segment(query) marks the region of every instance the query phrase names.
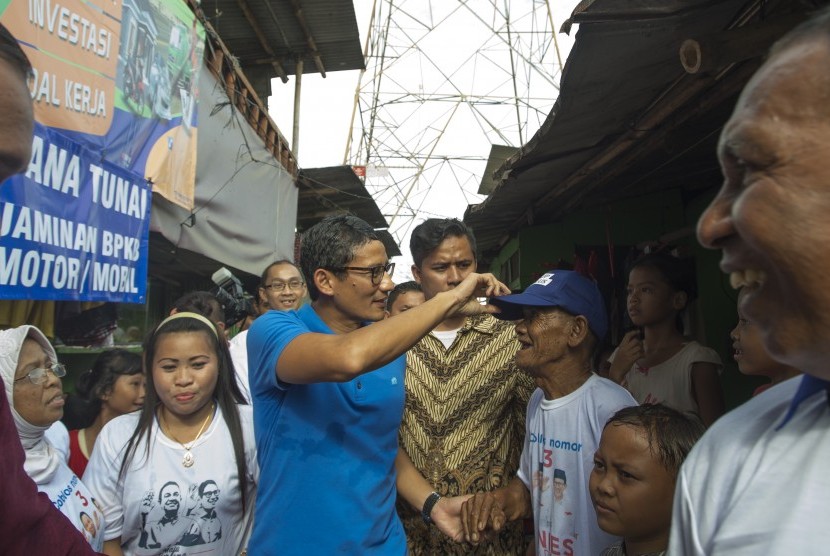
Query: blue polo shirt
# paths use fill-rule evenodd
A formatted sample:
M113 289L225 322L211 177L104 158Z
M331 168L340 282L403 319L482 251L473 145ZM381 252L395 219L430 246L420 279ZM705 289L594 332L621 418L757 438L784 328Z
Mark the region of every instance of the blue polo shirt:
M254 525L248 553L257 555L326 554L368 554L401 555L406 553L405 533L395 510L396 492L395 459L398 447L398 431L404 406L405 355L383 367L344 383L288 384L276 380L276 364L284 348L299 335L310 332L333 334L309 304L296 311L270 311L253 322L247 337L249 375L254 411L254 424L260 470Z

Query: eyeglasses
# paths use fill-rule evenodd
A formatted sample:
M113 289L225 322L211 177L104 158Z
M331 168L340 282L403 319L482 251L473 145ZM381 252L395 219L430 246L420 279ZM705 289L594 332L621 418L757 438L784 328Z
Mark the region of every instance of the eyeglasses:
M291 290L295 291L299 291L303 287L304 283L299 280L292 280L285 282L277 281L267 285L262 286L266 289L275 291L279 292L283 291L287 287Z
M203 496L209 498L218 498L219 496L219 490L216 490L212 491L205 491L203 492Z
M14 380L14 383L27 379L34 385L43 385L47 380L47 372L52 372L56 377L60 378L66 376L66 366L60 363L53 363L49 368L38 368L31 371L22 377Z
M376 286L380 284L385 274L391 274L394 272L395 264L394 262L390 262L384 265L379 265L371 267L359 267L349 266L337 268L332 268L328 269L337 272L350 271L357 271L369 274L373 285Z

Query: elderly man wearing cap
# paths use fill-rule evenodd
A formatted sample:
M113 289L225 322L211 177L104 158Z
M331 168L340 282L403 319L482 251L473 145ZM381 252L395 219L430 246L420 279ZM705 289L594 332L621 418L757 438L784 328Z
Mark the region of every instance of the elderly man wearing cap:
M615 540L599 529L588 491L588 478L593 466L593 457L606 421L618 410L637 403L624 388L595 374L592 362L594 353L607 331L607 319L602 295L592 281L574 272L557 270L545 274L523 293L493 299L492 303L501 309L498 318L509 320L521 319L515 326L521 347L516 356L516 366L531 376L538 387L531 397L528 406L525 441L518 475L504 488L476 495L464 503L462 516L466 541L479 543L489 530L497 531L508 521L534 515L537 554L597 554ZM569 496L556 496L555 479L567 475Z

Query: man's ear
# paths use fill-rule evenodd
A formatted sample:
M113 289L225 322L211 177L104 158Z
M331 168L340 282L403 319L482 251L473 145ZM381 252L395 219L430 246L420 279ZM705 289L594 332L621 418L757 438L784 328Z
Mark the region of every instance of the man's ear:
M581 315L573 317L568 337L568 343L570 347L575 348L585 342L590 332L587 319Z
M421 272L419 268L414 263L411 267L412 274L414 279L416 283L421 284Z
M334 297L334 276L332 272L322 268L319 268L314 271L313 277L312 277L317 288L320 293L330 297Z

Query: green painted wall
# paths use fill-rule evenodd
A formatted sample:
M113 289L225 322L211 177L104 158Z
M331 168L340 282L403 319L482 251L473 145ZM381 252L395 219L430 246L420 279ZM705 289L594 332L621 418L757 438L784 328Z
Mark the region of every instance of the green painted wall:
M674 190L622 201L604 208L585 210L576 212L559 222L526 228L520 231L518 236L521 249L521 284L524 288L533 281L538 274L552 267L560 259L573 261L574 245L607 245L608 234L616 246L633 245L646 240L654 239L686 225L679 191Z
M507 286L513 290L521 288L521 282L518 277L512 280L508 279L503 270L504 265L519 249L520 243L518 238L511 238L501 250L498 256L491 261L489 271L507 284ZM521 253L518 260L521 261Z

